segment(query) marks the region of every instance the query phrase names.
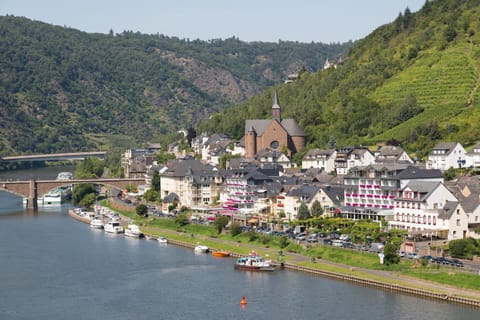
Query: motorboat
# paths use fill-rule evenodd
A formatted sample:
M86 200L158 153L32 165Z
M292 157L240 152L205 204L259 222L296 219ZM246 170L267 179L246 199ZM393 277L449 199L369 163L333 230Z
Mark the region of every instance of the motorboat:
M274 271L281 266L274 263L270 260L267 260L259 255L253 251L247 256L239 258L235 261L234 268L238 270L257 271Z
M98 218L95 218L90 221L90 226L93 228L98 229L102 229L104 227L104 223L102 219Z
M230 255L230 253L226 251L218 250L214 250L216 251L212 251L212 255L215 257L229 257Z
M209 251L209 247L204 245L196 245L194 249L195 253L208 253Z
M162 244L167 244L168 242L167 238L162 236L159 236L157 239L158 242Z
M138 226L134 224L128 224L124 231L124 235L130 237L138 238L142 238L144 235L140 230Z
M124 232L124 228L121 224L120 222L110 221L108 221L108 222L104 224L104 228L105 232L112 233L122 233Z
M73 173L71 172L61 172L59 173L58 174L56 180L72 180L73 178Z

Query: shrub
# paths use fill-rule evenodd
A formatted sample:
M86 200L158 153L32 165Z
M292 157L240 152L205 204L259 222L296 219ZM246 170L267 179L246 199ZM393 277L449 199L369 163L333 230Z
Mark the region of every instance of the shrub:
M242 230L240 224L235 222L234 224L233 222L230 228L230 232L232 237L234 237L242 233Z

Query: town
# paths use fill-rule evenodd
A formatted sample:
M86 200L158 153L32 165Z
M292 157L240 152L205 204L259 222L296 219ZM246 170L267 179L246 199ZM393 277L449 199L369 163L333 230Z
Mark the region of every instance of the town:
M290 156L305 149L305 133L293 119L282 119L278 96L275 91L272 108L272 119L255 119L245 121L245 136L239 141L233 141L223 134L201 135L191 140L191 154L179 152L177 144L169 145L169 152L176 154L176 159L159 166L155 159L160 145L152 145L148 148L127 150L123 156L125 176L132 178L146 177L146 185L138 191L140 195L151 187L153 174L159 174L159 190L162 201L157 210L164 214L174 214L181 208L188 208L192 213L192 219L214 220L216 216L228 216L231 221L246 227L265 230L282 230L297 221L311 216L340 217L356 220L376 221L388 230L397 229L405 230L411 242L405 242L403 250L408 254L423 250L420 240L437 241L444 244L451 240L480 237L480 182L478 177L467 174L467 169L480 167L480 143L468 153L458 142L440 142L432 149L424 163L412 159L400 146L384 145L375 150L357 146L348 146L325 150L311 149L303 156L300 169L292 160ZM455 179L446 179L447 173L453 169L465 172ZM220 168L220 158L225 155L230 155L224 167Z

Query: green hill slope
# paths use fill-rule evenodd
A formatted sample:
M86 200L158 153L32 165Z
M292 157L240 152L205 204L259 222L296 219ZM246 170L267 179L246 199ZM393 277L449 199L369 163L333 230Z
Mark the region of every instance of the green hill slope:
M308 133L310 147L326 147L332 135L338 144L360 144L369 145L393 139L399 140L408 151L418 153L422 157L422 151L427 151L437 140L456 140L468 146L480 139L479 113L480 101L479 86L480 78L480 1L474 0L428 0L419 12L412 13L407 9L394 21L377 29L368 36L354 44L343 63L334 68L315 73L304 73L298 82L277 87L284 117L295 117ZM217 128L238 137L243 136L243 119L258 117L269 117L271 104L272 90L261 97L255 97L236 107L214 117L210 122L202 123L199 129L208 131ZM233 112L241 119L236 121L229 117Z
M0 22L0 126L2 133L0 140L0 155L24 152L48 152L98 149L114 138L124 137L137 142L155 141L158 136L195 125L200 120L263 91L267 87L284 81L289 73L297 72L303 67L310 71L318 70L327 57L334 57L345 52L352 43L334 44L284 42L274 43L246 43L235 38L206 41L172 38L162 35L146 35L129 31L118 34L91 34L13 16L1 16Z

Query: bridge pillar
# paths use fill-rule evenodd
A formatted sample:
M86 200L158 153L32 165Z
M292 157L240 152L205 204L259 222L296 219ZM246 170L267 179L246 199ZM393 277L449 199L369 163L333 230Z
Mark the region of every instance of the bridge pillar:
M31 181L30 179L29 190L29 195L27 203L27 208L36 210L38 209L37 196L37 184L35 180L33 178Z

